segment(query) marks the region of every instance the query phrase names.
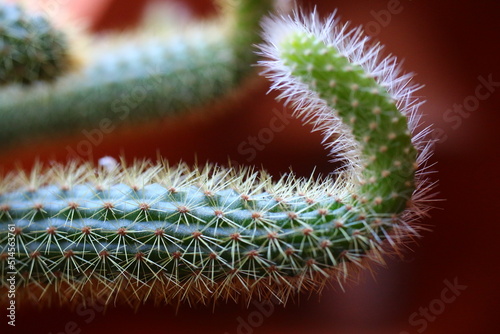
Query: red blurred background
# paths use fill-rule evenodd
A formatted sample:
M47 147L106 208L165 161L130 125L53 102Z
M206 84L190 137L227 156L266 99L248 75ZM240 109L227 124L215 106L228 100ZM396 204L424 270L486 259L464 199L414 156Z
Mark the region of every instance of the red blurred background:
M26 308L18 311L16 333L106 333L122 331L128 333L236 333L242 322L259 325L240 328L245 333L498 333L500 267L494 245L499 236L500 143L497 136L499 121L499 87L493 87L489 97L469 107L461 116L448 110L473 100L482 77L500 83L499 53L500 7L497 1L349 0L303 0L305 9L315 6L325 16L337 8L340 15L358 25L362 24L392 53L405 60L405 68L418 73L416 80L426 86L418 93L428 101L421 109L426 124L433 124L441 136L434 156L441 199L445 199L425 222L431 229L406 254L406 259L389 259L387 268L378 268L373 279L367 272L359 284L346 287L345 292L338 289L328 289L319 297L302 298L299 304L276 306L269 316L257 317L255 304L247 308L228 304L213 309L200 306L195 308L181 307L177 315L175 308L145 306L136 312L125 308L111 308L104 314L96 311L93 319L62 309L36 311ZM282 112L282 107L274 102L274 94L266 95L267 85L263 79L248 83L250 94L240 96L210 117L189 117L136 128L123 128L105 136L102 144L92 150L94 159L106 155L155 159L158 153L172 161L183 160L192 163L196 158L226 164L228 157L243 164L246 159L238 152L237 145L268 125L275 109ZM274 140L258 153L252 164L263 166L276 176L292 167L297 174L307 176L315 169L322 174L331 170L317 136L294 120L283 131L275 134ZM91 16L92 30L124 29L136 23L146 1L98 1L85 2L75 10L82 16ZM7 171L20 162L27 169L36 159L65 161L67 155L66 146L74 147L85 137L77 134L64 140L43 142L0 153L0 166ZM211 1L182 1L200 18L215 14ZM452 303L440 303L446 282L455 282L464 287ZM435 312L426 319L418 312L428 307ZM52 0L68 7L70 1Z

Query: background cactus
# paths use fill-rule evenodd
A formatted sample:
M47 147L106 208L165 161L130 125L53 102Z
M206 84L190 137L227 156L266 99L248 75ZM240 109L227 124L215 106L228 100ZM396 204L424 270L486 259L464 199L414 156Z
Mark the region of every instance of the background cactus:
M431 188L423 174L430 147L423 139L425 131L411 137L416 125L418 103L411 97L416 87L407 85L411 76L401 74L394 58L379 59L381 47L368 45L360 30L348 30L332 17L322 23L314 12L311 16L273 17L265 22L266 43L261 46L262 53L271 59L261 62L275 89L283 90L281 95L313 129L324 133L324 142L332 157L346 162L337 175L318 180L285 176L275 182L264 172L207 167L191 169L183 165L171 168L164 161L157 164L140 163L108 169L84 165L52 166L45 170L38 166L29 175L22 173L7 175L2 182L0 196L1 245L7 245L8 236L15 238L21 290L26 296L49 302L56 295L60 303L80 300L82 295L105 296L108 302L119 301L138 306L142 301L203 303L220 299L243 300L275 296L285 303L289 297L304 291L319 291L334 278L343 283L356 269L368 267L371 262L383 263L382 253L396 250L407 238L419 235L416 220L427 212L426 196ZM330 139L334 133L340 133L340 139L334 142ZM3 261L9 259L4 246Z
M68 42L65 35L53 27L47 19L39 15L29 15L18 5L2 3L0 7L0 85L15 83L29 84L38 81L52 81L72 67L72 60L70 55Z
M251 65L257 60L251 46L259 42L258 27L261 17L272 8L272 1L266 0L251 1L247 0L224 2L223 12L225 17L205 24L197 24L183 33L172 34L168 24L158 25L154 31L139 32L120 38L112 35L93 45L80 71L66 75L54 83L30 87L8 86L0 90L0 146L18 144L23 141L40 139L48 134L52 137L73 133L78 130L99 128L102 123L117 125L127 122L144 122L203 106L232 91L252 69Z

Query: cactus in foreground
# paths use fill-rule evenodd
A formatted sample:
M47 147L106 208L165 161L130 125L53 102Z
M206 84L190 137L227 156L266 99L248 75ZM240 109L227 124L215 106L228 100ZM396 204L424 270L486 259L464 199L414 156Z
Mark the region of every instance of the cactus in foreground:
M264 73L273 83L272 88L282 90L281 97L296 110L296 115L324 134L324 145L330 149L332 158L344 161L344 167L335 175L320 179L304 179L287 175L275 182L266 173L209 166L191 169L183 165L171 168L166 162L152 163L142 162L110 168L73 164L34 169L31 174L19 173L6 176L0 187L0 243L4 248L1 258L5 267L9 263L8 240L15 245L18 276L18 292L46 303L80 301L86 296L105 298L108 303L121 302L139 306L143 301L204 303L217 300L244 300L277 297L283 304L297 293L319 291L329 282L336 280L341 284L359 270L374 263L383 263L382 254L397 250L407 239L418 235L418 219L427 212L428 191L432 188L425 176L425 161L430 151L423 133L411 136L416 127L418 102L411 97L417 87L409 85L410 76L401 74L394 58L379 59L381 47L368 45L360 30L349 30L332 17L322 22L314 12L309 16L296 14L292 17L272 17L265 21L265 42L259 49L268 59L262 61ZM332 140L333 133L340 133L340 139Z
M0 7L0 85L15 83L29 84L38 81L52 81L71 68L72 61L68 47L68 42L63 33L56 30L47 19L38 15L27 15L19 5L2 3Z
M103 122L116 125L149 121L188 110L205 106L211 102L232 92L253 69L251 65L256 61L256 55L252 51L253 45L260 41L258 31L260 19L272 8L272 0L239 0L224 3L222 17L203 24L196 24L183 33L173 33L170 25L164 23L152 31L148 30L120 38L112 35L102 41L93 44L91 49L80 69L60 78L55 83L26 87L15 85L3 87L0 92L0 147L50 136L73 134L77 131L99 128Z

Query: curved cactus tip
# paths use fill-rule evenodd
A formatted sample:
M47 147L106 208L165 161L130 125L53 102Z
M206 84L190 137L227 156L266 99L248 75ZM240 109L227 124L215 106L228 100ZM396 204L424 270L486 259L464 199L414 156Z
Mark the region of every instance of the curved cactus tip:
M39 81L52 81L70 70L76 63L71 54L66 34L54 28L49 20L40 14L27 13L21 5L12 3L0 2L0 85L13 83L30 84Z
M183 164L173 168L163 161L158 163L138 162L128 166L108 158L101 160L97 169L90 164L55 165L45 170L38 166L30 174L21 172L6 176L0 185L0 260L7 260L5 241L9 232L15 236L21 285L28 287L17 293L27 298L42 298L41 303L50 303L50 296L57 294L59 303L77 303L86 295L90 300L104 298L108 304L119 302L138 306L147 300L157 303L173 302L204 303L229 300L249 302L253 298L276 298L282 303L302 292L320 292L324 286L335 280L341 284L372 264L384 264L383 254L397 252L410 239L419 235L421 218L429 212L434 184L428 180L428 159L431 154L431 142L424 139L430 130L417 131L419 101L412 97L418 86L409 85L410 75L401 74L395 58L382 58L380 45L370 46L359 30L349 30L331 17L322 23L316 13L308 15L297 13L293 16L271 17L264 22L265 40L259 50L269 59L261 61L274 89L282 90L280 98L293 107L297 116L324 134L324 142L333 158L347 158L347 167L337 175L319 179L285 176L274 182L268 174L248 169L238 171L212 166L189 168ZM340 140L332 141L333 132L341 132Z
M406 198L405 204L394 208L395 212L401 212L410 201L412 206L406 209L405 214L411 213L416 221L431 209L436 184L430 181L428 175L432 172L429 160L433 152L434 141L430 139L431 127L422 128L419 108L424 102L413 94L423 86L413 83L413 73L403 73L400 62L393 56L383 57L383 46L364 35L362 27L351 29L348 23L341 23L334 13L322 21L317 12L306 13L296 8L291 15L273 15L262 20L264 43L259 45L259 54L265 59L258 62L263 68L261 74L271 81L271 89L280 91L278 98L294 109L294 115L313 127L313 131L320 131L324 137L323 142L333 160L340 160L346 164L336 172L360 187L360 192L378 188L380 196L391 197L396 192Z

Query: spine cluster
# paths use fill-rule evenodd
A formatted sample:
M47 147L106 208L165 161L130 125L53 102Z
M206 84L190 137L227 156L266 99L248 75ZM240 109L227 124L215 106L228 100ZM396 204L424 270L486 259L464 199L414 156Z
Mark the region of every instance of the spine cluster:
M19 272L24 293L30 297L50 301L48 296L57 296L61 304L81 299L81 295L104 296L109 303L118 301L140 306L143 301L205 303L218 300L244 300L276 297L284 303L298 293L319 291L332 279L342 283L360 269L368 267L372 263L383 263L382 254L396 251L410 237L418 236L417 222L427 211L428 191L432 188L425 177L425 162L430 152L423 133L415 135L417 102L411 96L416 87L408 85L409 76L401 74L394 58L380 58L381 47L368 45L360 30L350 30L338 24L334 17L322 22L314 12L310 17L298 13L291 17L270 17L264 24L264 43L260 45L261 53L268 59L261 62L273 88L281 91L281 98L296 110L296 116L324 135L324 142L332 158L344 161L344 167L334 175L319 180L285 176L274 182L266 173L209 166L191 169L183 165L171 168L166 162L123 164L111 170L85 165L53 166L47 169L37 168L29 175L21 172L7 176L0 184L0 245L4 245L9 234L7 226L14 223ZM331 139L336 132L339 139Z

